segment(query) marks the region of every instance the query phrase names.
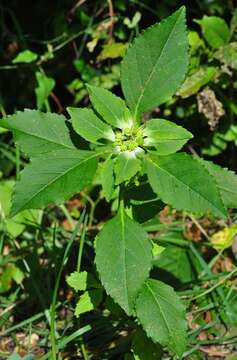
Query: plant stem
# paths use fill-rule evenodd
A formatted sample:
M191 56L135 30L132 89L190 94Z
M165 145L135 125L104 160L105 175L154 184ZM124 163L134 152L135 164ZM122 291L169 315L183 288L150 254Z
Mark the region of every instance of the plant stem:
M218 282L210 288L200 294L197 295L192 298L191 300L196 300L196 299L204 296L210 293L215 289L221 285L227 280L233 276L237 271L237 268L235 268L235 269L231 271L231 272Z
M60 207L65 216L68 221L70 225L72 230L74 230L74 222L72 217L70 213L64 204L61 204Z
M84 220L85 212L85 210L84 210L73 232L70 240L65 250L62 262L56 279L53 295L52 301L50 309L50 334L51 344L52 356L52 360L57 360L57 353L58 353L56 341L56 328L55 324L56 310L56 304L57 296L61 278L62 272L64 267L67 262L69 253L72 245L76 237L81 225Z
M81 236L79 248L77 264L77 272L80 272L81 268L81 264L83 251L85 241L85 237L87 229L88 221L88 215L86 215Z
M16 180L19 180L20 174L20 152L19 145L16 144Z

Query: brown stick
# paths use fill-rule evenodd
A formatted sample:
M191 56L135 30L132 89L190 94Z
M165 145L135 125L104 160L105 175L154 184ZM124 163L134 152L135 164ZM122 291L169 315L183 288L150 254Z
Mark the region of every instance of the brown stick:
M51 92L50 95L53 100L54 101L58 108L58 112L61 113L65 110L64 109L60 101L57 96L56 96L54 92Z
M110 39L111 40L113 36L114 20L114 12L112 0L108 0L109 11L110 21L109 33Z

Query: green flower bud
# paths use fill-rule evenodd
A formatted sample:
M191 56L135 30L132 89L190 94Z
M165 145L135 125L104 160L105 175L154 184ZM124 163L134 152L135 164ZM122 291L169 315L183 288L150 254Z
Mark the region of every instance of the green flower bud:
M131 135L131 129L129 128L125 128L123 132L124 132L124 134L128 136Z
M132 151L137 147L137 143L134 141L132 141L128 143L128 150Z
M123 134L121 132L117 132L115 136L116 140L122 140L123 138Z
M120 147L120 150L123 151L127 151L128 149L126 144L122 144Z

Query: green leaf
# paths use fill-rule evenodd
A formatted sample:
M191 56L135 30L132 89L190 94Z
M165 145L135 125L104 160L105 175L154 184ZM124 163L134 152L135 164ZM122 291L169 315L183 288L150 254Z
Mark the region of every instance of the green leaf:
M114 160L109 157L102 165L100 171L101 169L101 181L103 193L105 197L106 200L109 201L111 200L114 190L114 171L113 173L114 167Z
M140 223L143 223L153 218L165 207L165 203L164 205L156 196L156 199L144 202L143 204L141 203L138 205L132 205L132 215L134 219L135 220Z
M30 50L26 50L22 51L18 54L17 55L12 61L13 64L22 63L30 63L34 61L38 58L38 55Z
M159 256L165 249L166 248L162 246L157 244L154 242L152 242L152 247L153 245L152 249L153 257L155 258Z
M186 347L186 336L185 332L186 328L185 313L185 309L178 296L171 287L157 280L150 279L145 282L136 301L136 310L138 318L140 321L148 336L151 337L154 342L158 342L163 346L167 346L169 350L181 357Z
M75 108L69 107L67 110L71 117L72 124L75 131L81 136L88 141L94 143L98 143L98 140L103 139L107 139L114 142L115 137L113 131L110 126L109 126L100 120L91 109L83 108L84 109L79 108Z
M183 283L191 282L194 278L193 274L192 265L190 262L189 254L186 248L178 247L179 246L168 245L162 253L161 253L157 259L153 261L153 265L160 269L164 270L166 279L170 276L165 272L167 272L175 277L175 279ZM179 234L175 236L178 238ZM184 239L181 237L182 241Z
M163 353L160 345L159 344L155 344L152 340L148 338L146 334L143 330L139 328L136 332L133 338L132 345L132 349L134 356L134 360L158 360L162 358L162 353Z
M144 133L147 137L145 140L145 146L155 146L157 155L167 155L175 152L181 149L186 142L194 136L191 133L182 127L175 124L169 121L161 119L153 119L147 122L146 122L145 126Z
M115 95L111 92L103 88L89 85L87 85L91 101L93 106L99 115L109 124L117 128L123 129L127 127L131 127L133 123L132 118L130 112L126 106L125 102L119 97Z
M141 19L142 16L140 12L136 11L132 19L131 20L127 17L125 17L124 21L123 19L123 23L130 29L132 29L136 27Z
M82 314L93 310L99 305L102 300L103 295L103 291L101 289L97 289L95 290L91 290L87 291L81 296L80 297L77 303L75 311L75 316L78 317Z
M141 226L128 217L121 207L119 212L113 219L106 223L99 235L96 244L96 262L97 268L106 291L125 311L128 314L132 314L135 298L144 281L148 276L151 265L152 257L152 249L146 233Z
M59 115L51 113L45 113L35 110L26 109L26 110L7 117L0 121L1 126L13 131L16 143L18 143L23 151L29 155L36 156L49 153L51 151L62 149L76 149L70 137L69 129L67 124L70 124L63 115Z
M149 183L145 183L125 190L125 202L128 207L131 207L132 212L132 216L134 220L140 223L143 223L148 220L152 218L162 210L165 205L161 202L157 196L150 187Z
M200 89L200 88L204 86L210 82L215 79L215 78L218 73L218 69L214 67L208 66L210 67L203 66L189 76L188 76L180 89L179 88L178 95L182 97L182 98L186 98L197 93Z
M121 43L117 42L119 43L113 43L105 44L100 54L98 55L97 60L102 61L108 59L113 59L121 57L123 57L125 53L126 49L128 45L125 43Z
M30 208L41 208L53 202L61 203L77 192L81 191L85 186L91 183L97 167L97 161L96 157L99 155L89 151L64 149L62 150L57 150L41 157L34 158L31 164L26 167L21 174L20 181L16 183L15 193L13 197L12 216L13 216L20 211Z
M230 36L230 31L224 19L214 16L208 16L204 15L204 17L200 20L195 20L201 27L203 35L208 44L213 48L218 48L228 43Z
M37 223L38 211L34 210L27 210L23 211L15 216L13 218L9 219L10 210L11 206L11 198L13 190L15 183L13 180L8 180L0 182L0 215L2 219L0 223L0 230L6 226L7 231L14 237L19 236L24 230L27 224Z
M68 276L66 280L69 286L73 288L76 291L83 291L89 288L96 288L100 287L100 286L99 282L95 279L93 275L85 271L81 272L79 272L75 271Z
M121 78L122 88L127 102L136 119L142 112L150 110L163 103L171 97L182 83L188 67L188 40L186 32L185 17L185 8L181 7L180 9L159 24L156 24L143 32L134 42L127 52L122 63L121 72Z
M116 179L115 178L115 183L116 185L120 184L125 181L129 180L131 178L136 175L136 174L140 169L141 165L139 159L137 159L134 153L129 151L125 151L121 153L116 157L114 168Z
M37 108L41 111L44 106L45 102L55 86L55 80L52 78L48 77L41 71L37 71L36 73L36 77L38 85L35 89L37 105Z
M229 169L222 168L219 166L211 162L206 161L202 159L198 158L198 159L201 163L209 172L214 178L221 194L222 199L224 203L227 208L237 208L237 175L232 171L227 170Z
M189 51L191 56L195 56L195 55L200 48L205 48L205 46L204 42L200 37L198 33L199 32L193 31L189 31L188 34L188 39L190 48Z
M153 155L147 158L147 162L148 178L153 189L164 202L179 210L185 210L192 213L202 214L208 212L210 212L219 217L226 217L227 213L220 195L219 190L216 184L213 176L211 176L204 166L195 158L184 153L174 154L160 157Z
M223 302L220 313L226 324L230 325L232 328L232 325L235 329L237 325L237 293L236 289L232 289L230 293L229 290L230 290L227 284L225 287L222 287L222 290L225 301ZM236 357L232 357L227 360L236 360Z

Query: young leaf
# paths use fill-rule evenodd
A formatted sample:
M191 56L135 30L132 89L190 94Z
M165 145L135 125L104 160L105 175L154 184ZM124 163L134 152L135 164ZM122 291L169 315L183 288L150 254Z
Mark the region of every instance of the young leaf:
M40 208L54 202L60 203L71 196L75 193L80 191L91 182L95 173L97 166L97 154L87 151L69 150L57 150L41 157L34 158L31 164L26 167L21 174L20 181L16 184L15 193L13 197L13 204L11 214L13 216L20 211L30 208Z
M140 169L140 160L136 158L136 157L132 152L128 151L123 151L125 152L120 153L116 158L114 169L116 177L115 184L117 185L127 180L136 175L136 174Z
M103 193L107 201L110 201L112 197L114 189L114 160L110 158L109 158L102 164L101 169L101 181Z
M75 131L81 136L88 141L93 143L97 143L101 139L107 139L113 141L115 137L113 131L110 126L109 126L100 120L91 109L83 108L84 109L79 108L75 108L69 107L67 110L71 117L72 124Z
M183 81L188 67L188 40L186 32L185 15L185 8L181 7L180 9L159 24L156 24L142 33L134 42L127 52L122 63L121 72L121 78L122 88L127 102L136 119L141 113L152 109L169 99L176 91Z
M103 45L103 48L101 52L97 57L97 60L102 61L108 59L115 59L119 57L123 57L125 53L127 47L127 43L123 43L117 42L119 43L110 43Z
M96 280L92 274L85 271L81 272L79 272L75 271L68 276L66 280L69 286L73 288L76 291L85 291L86 289L95 288L100 288L100 283Z
M152 249L146 233L141 226L128 217L121 207L119 213L113 219L106 223L99 235L96 244L96 265L103 284L108 294L112 296L115 301L124 309L127 314L131 314L133 310L134 301L138 291L147 277L151 266L152 256Z
M146 146L156 146L156 153L159 155L167 155L175 152L181 149L186 142L193 137L191 133L182 127L175 124L169 121L161 119L153 119L145 123L147 124L145 126L144 132L147 137L145 141Z
M75 313L76 317L78 317L82 314L86 312L94 310L100 303L102 300L103 295L103 291L101 289L97 289L95 290L91 290L87 291L82 295L80 297L78 301L76 306Z
M49 153L51 151L62 149L76 149L70 137L68 125L69 123L64 116L51 113L44 113L39 111L26 109L25 111L16 113L16 114L8 116L2 120L0 120L0 125L13 131L15 140L20 146L23 151L29 155L36 156Z
M38 54L30 50L26 49L17 54L17 55L12 61L13 64L22 63L30 63L38 59Z
M186 328L185 313L185 309L175 291L169 286L157 280L149 279L145 283L136 301L136 310L137 316L146 332L149 337L151 337L154 342L158 342L163 346L167 346L169 350L181 357L186 347L186 336L185 332Z
M55 85L55 80L52 78L48 77L41 71L37 71L36 73L36 77L38 85L35 89L37 105L37 107L40 111L43 107L45 102L52 91Z
M91 102L94 108L101 117L109 124L117 128L122 129L128 127L130 128L133 124L132 117L124 101L109 91L100 87L93 86L87 85L90 97Z
M208 16L204 15L204 17L200 20L194 20L201 26L203 35L207 42L210 46L216 49L228 43L230 36L230 31L224 19L214 16Z
M76 291L85 291L87 288L87 279L88 273L85 271L81 272L77 272L75 271L68 276L66 280L69 286L73 288Z
M183 153L174 154L160 157L153 155L147 158L147 168L149 181L153 189L163 201L179 210L185 210L193 213L202 214L206 212L211 212L215 215L221 217L226 217L226 211L214 178L199 161L191 156Z

